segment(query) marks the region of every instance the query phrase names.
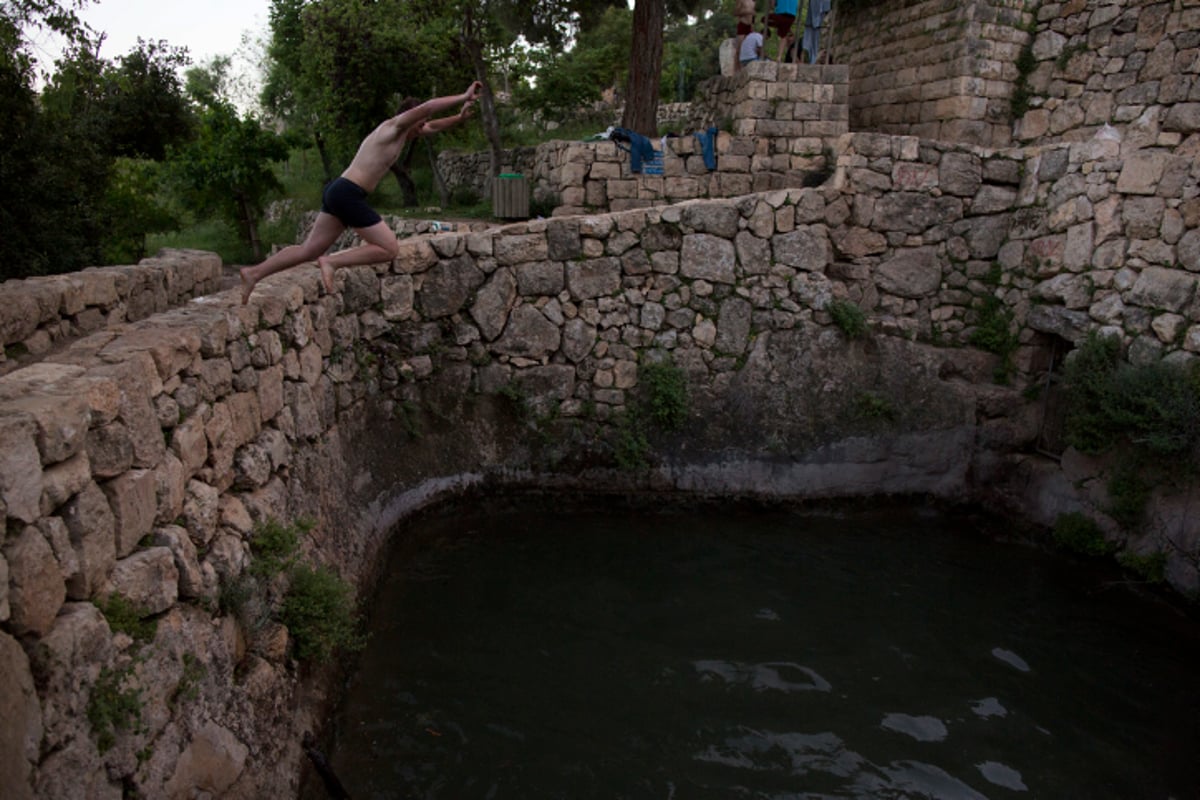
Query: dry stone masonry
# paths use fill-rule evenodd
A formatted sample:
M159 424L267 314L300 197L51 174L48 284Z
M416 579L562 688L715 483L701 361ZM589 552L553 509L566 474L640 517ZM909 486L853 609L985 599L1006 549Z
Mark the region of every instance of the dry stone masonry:
M3 284L0 323L7 347L24 346L0 367L0 694L0 770L6 798L295 796L301 762L300 735L319 721L325 682L290 659L290 632L264 611L251 621L227 611L228 592L249 567L256 523L312 518L303 554L367 588L398 520L432 501L476 488L528 486L789 498L915 494L975 501L1047 527L1063 512L1083 511L1131 553L1163 555L1168 583L1185 595L1200 592L1200 523L1182 494L1155 487L1142 529L1126 532L1106 515L1105 462L1065 449L1059 461L1037 454L1042 412L1021 390L1043 377L1049 358L1097 329L1120 338L1132 361L1193 361L1200 352L1200 125L1183 100L1157 102L1117 101L1104 125L1086 122L1109 77L1171 41L1173 73L1189 80L1186 21L1197 3L1081 2L1042 5L1036 35L1129 37L1126 54L1088 61L1100 72L1065 85L1058 109L1079 98L1085 122L1000 148L878 132L834 133L840 110L805 119L801 106L839 104L837 68L822 68L835 93L818 101L791 95L796 82L756 72L711 87L738 97L734 132L720 140L718 171L697 170L686 137L667 160L693 188L679 194L625 173L610 144L559 143L539 175L576 211L508 226L406 237L394 262L340 270L335 293L325 295L315 268L302 267L265 280L245 307L234 292L205 294L221 267L205 254L168 254L142 264ZM684 372L692 399L684 430L651 433L652 451L638 470L620 467L624 425L637 412L647 364L669 362ZM989 307L1003 309L1018 340L1010 386L993 383L999 357L968 346ZM791 184L816 140L833 152L834 170L817 188ZM114 630L110 600L118 595L155 626L148 642ZM834 309L849 302L863 312L869 333L855 339L835 323Z

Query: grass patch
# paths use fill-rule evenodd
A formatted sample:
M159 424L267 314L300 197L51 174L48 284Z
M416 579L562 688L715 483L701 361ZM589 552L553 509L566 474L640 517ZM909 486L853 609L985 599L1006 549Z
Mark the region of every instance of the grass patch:
M301 519L290 525L284 525L274 520L269 520L256 524L250 543L251 553L253 557L249 567L250 574L257 578L269 578L286 570L294 564L299 548L301 536L313 528L313 521Z
M677 366L668 360L662 362L643 364L639 369L639 382L644 388L644 395L641 402L647 415L654 426L665 431L672 431L681 429L686 421L689 400L686 374Z

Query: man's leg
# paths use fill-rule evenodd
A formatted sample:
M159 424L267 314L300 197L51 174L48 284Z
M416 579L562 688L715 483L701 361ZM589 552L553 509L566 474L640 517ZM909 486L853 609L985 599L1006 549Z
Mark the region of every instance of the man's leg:
M242 304L246 304L255 285L263 278L302 263L318 259L346 228L336 216L320 211L304 243L297 245L292 245L284 248L256 266L244 267L240 270L242 285Z
M394 259L399 251L399 244L393 231L385 222L381 221L367 228L355 228L356 232L367 244L333 253L327 256L322 255L317 260L326 290L331 293L334 289L333 281L335 269L339 267L378 263Z

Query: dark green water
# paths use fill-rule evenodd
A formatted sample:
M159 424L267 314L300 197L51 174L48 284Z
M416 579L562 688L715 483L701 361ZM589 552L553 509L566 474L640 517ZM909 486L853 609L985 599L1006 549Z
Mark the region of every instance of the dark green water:
M535 505L448 512L401 533L411 544L391 561L372 612L370 645L361 657L334 725L330 761L354 798L1051 798L1200 798L1200 627L1166 604L1121 583L1114 571L991 539L974 518L904 507L849 513L743 512L547 511L544 498Z

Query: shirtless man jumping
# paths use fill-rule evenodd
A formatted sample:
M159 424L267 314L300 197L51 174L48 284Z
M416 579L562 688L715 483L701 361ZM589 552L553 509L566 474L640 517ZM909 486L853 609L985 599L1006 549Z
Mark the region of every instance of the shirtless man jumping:
M241 269L242 305L246 304L256 284L265 277L308 261L317 260L326 292L334 292L334 270L339 267L388 261L398 254L399 244L393 231L368 204L366 199L400 155L410 139L439 132L468 117L482 84L476 81L463 94L434 98L404 110L382 123L364 139L351 163L338 179L331 182L324 191L321 209L304 243L286 247L259 264ZM326 251L347 228L351 228L368 244L326 255ZM458 115L434 120L429 118L461 103L462 107Z

